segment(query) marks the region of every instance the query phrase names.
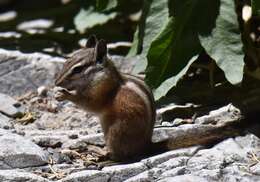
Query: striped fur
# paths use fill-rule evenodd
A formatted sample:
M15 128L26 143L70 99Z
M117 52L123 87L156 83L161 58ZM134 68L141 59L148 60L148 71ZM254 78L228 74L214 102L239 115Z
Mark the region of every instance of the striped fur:
M155 102L151 91L141 78L125 73L120 73L111 61L106 57L106 46L103 40L93 48L84 48L74 53L70 59L65 63L55 82L56 85L65 89L59 95L59 100L69 100L80 106L85 110L94 112L99 116L107 147L112 159L124 161L137 157L153 150L153 145L151 141L155 119ZM76 71L75 68L84 66ZM156 144L156 148L160 148L160 146ZM74 91L74 94L70 94Z

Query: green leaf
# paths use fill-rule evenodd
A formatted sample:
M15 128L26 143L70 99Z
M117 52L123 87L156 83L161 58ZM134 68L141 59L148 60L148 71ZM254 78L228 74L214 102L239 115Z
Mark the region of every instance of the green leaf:
M127 57L131 57L137 55L138 53L138 38L139 30L138 27L135 33L134 32L134 37L131 48L130 49L127 55Z
M96 6L97 10L101 11L102 10L106 10L104 11L110 10L116 7L117 7L118 3L118 1L116 0L97 0L96 2Z
M260 1L258 0L251 0L252 10L252 14L256 16L260 16Z
M159 87L160 93L157 89L153 92L157 93L157 99L166 94L170 89L176 85L177 81L186 71L191 63L195 60L194 57L198 56L202 49L198 37L196 29L194 29L194 23L192 18L197 16L194 10L198 2L193 0L179 1L176 0L174 4L175 6L174 17L170 18L167 25L159 35L152 43L147 56L148 60L148 64L146 78L146 82L153 88L157 88L162 82L169 78L173 78L168 80L167 84L168 88L163 86L164 91L160 89L163 87ZM182 13L177 13L182 11Z
M220 6L219 11L215 21L214 20L215 26L211 31L205 32L200 31L200 40L207 53L215 60L217 64L224 72L225 76L229 82L233 84L239 84L242 80L243 76L244 60L243 62L244 55L242 49L242 42L236 15L235 10L235 5L233 0L220 0ZM202 17L202 22L204 18L210 17L210 15Z
M147 66L147 62L146 57L149 49L152 42L162 30L162 29L167 23L169 15L168 8L168 0L145 0L144 5L143 13L141 19L141 23L139 29L139 37L138 35L139 40L137 48L141 47L142 52L141 52L143 59L137 63L133 71L135 73L143 72Z
M86 30L91 28L97 25L101 25L106 23L110 20L115 18L116 17L116 13L105 14L96 12L93 7L91 7L86 10L85 9L81 9L79 13L78 13L74 19L74 23L76 27L77 30L81 33L85 33Z
M193 57L189 60L189 61L187 65L176 75L166 80L157 88L153 91L154 96L155 100L159 100L162 97L166 95L169 90L175 86L181 77L186 74L187 71L192 63L196 60L198 56L197 55Z
M142 50L142 54L147 55L149 49L152 42L158 35L166 25L168 21L169 14L168 9L168 0L163 0L157 1L159 0L153 0L151 4L151 6L146 19L145 27Z

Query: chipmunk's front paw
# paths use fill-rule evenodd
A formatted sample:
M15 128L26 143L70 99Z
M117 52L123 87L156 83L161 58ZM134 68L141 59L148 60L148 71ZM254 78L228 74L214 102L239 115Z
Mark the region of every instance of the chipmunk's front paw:
M56 87L58 88L55 88L55 92L54 96L57 101L63 101L68 99L70 94L68 91L60 87Z

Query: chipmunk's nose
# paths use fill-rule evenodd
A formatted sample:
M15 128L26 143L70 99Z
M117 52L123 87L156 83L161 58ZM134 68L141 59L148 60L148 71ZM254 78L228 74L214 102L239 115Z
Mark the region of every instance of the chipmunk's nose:
M61 79L56 79L55 82L55 86L63 87L62 86L62 81L59 80Z

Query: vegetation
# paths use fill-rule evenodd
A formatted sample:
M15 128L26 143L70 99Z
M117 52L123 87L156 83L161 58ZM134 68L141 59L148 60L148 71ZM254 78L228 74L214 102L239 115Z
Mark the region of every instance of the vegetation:
M19 37L1 37L0 47L18 49L25 51L46 51L52 54L64 55L79 47L78 41L93 33L109 42L124 41L129 41L133 42L130 50L121 50L115 53L125 54L129 57L139 55L141 59L134 68L135 73L145 73L145 80L153 89L156 100L160 99L172 90L180 80L191 73L197 75L198 67L209 70L208 86L215 87L217 83L230 83L238 86L245 78L245 73L259 80L260 76L260 33L260 5L259 0L189 0L182 1L176 0L145 0L141 1L137 0L124 1L120 0L87 0L64 1L62 6L60 1L47 1L40 6L35 4L29 4L33 8L22 6L24 2L5 5L10 9L17 11L17 16L10 20L0 22L0 32L13 30L23 35ZM55 22L47 29L32 34L27 30L20 30L18 25L25 21L44 18ZM225 78L219 78L218 74L224 74ZM63 31L56 31L61 27ZM52 47L52 51L45 49ZM248 18L243 16L248 14ZM195 69L191 68L198 65ZM42 7L46 6L47 10Z

